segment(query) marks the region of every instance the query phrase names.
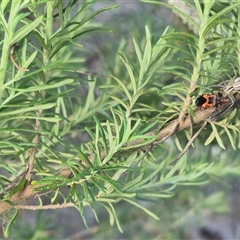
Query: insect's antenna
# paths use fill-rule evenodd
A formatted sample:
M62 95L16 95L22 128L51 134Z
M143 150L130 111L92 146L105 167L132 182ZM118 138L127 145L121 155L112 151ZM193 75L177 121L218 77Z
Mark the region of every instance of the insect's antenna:
M213 88L220 88L221 89L225 87L226 86L226 82L222 76L219 76L219 77L221 80L222 81L212 85Z
M225 76L226 72L229 72L229 62L223 61L225 62L221 62L218 67L218 70L217 70L215 75L217 79L219 79L223 81L225 80L224 78L224 74Z
M234 67L233 66L234 75L234 79L237 77L237 73Z
M231 67L234 72L234 77L231 77L227 72L226 75L228 76L229 80L227 80L228 82L236 78L237 74L236 75L236 71L232 63L229 63Z
M229 79L228 78L227 82L232 82L239 76L238 72L240 71L236 71L236 68L234 64L233 63L229 63L227 64L231 66L231 68L228 72L231 72L231 69L233 70L234 74L234 76L232 77L227 73L225 74L227 75Z
M101 74L93 72L87 72L76 70L75 71L75 72L81 74L86 75L90 75L103 77L107 77L111 78L113 76L109 75Z
M225 78L221 76L221 80L222 80L219 84L215 85L215 86L223 88L227 88L229 84L231 84L237 76L237 73L235 68L233 64L231 63L226 64L228 63L224 64L223 67L224 69L224 66L228 65L228 66L230 65L232 70L234 71L234 77L230 77L232 76L228 74L229 70L228 71L224 71L224 75L228 77L228 79L227 80L223 79Z
M234 77L232 78L229 79L235 79L238 75L234 66L232 63L229 63L231 66L234 72Z

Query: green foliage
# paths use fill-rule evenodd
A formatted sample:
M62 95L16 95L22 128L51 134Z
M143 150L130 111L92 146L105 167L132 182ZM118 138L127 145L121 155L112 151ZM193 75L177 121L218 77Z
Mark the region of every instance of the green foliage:
M239 73L240 46L238 32L240 21L237 17L240 3L220 4L214 2L204 1L203 6L197 0L191 5L197 12L200 19L200 25L188 16L172 6L167 5L172 9L188 19L198 30L198 36L191 33L177 32L167 28L158 39L152 35L148 26L145 27L145 36L141 43L133 39L134 56L128 56L124 48L119 52L118 61L112 74L108 77L89 79L80 78L76 70L82 70L79 55L86 53L82 43L82 37L98 30L111 31L106 28L94 23L94 17L105 11L112 10L117 6L104 7L96 11L91 10L95 1L45 1L3 1L0 6L1 43L2 55L0 65L0 139L1 161L0 165L3 170L0 187L5 201L24 187L25 179L9 192L5 192L4 185L8 183L8 173L15 176L24 167L34 160L34 174L32 183L35 191L43 191L51 199L51 207L70 204L78 211L86 225L85 207L90 207L98 223L97 205L107 210L110 225L116 224L119 230L123 231L117 210L118 203L123 201L142 210L154 219L161 220L161 213L152 211L143 205L142 201L157 204L161 200L176 196L178 189L206 184L210 178L240 174L238 165L226 162L223 168L222 162L208 162L204 156L195 155L190 162L186 155L173 166L169 166L177 151L173 147L173 138L167 145L159 144L155 148L157 137L152 130L159 130L169 121L179 116L184 108L193 114L194 104L186 105L186 100L211 89L211 85L218 83L220 78L225 78L233 72ZM211 130L207 137L204 133L205 145L216 143L224 150L226 145L231 145L235 149L239 148L239 127L236 111L232 111L229 116L218 122L210 122ZM220 211L226 210L216 206L223 197L218 193L195 206L194 212L203 206ZM175 135L176 147L181 150L190 137L190 129ZM4 236L9 236L9 228L17 218L16 210L8 223ZM71 175L65 176L59 174L61 168L70 170ZM170 73L176 77L171 83L166 77ZM145 2L166 5L159 1L143 1ZM116 74L120 68L124 73L124 77ZM181 60L173 60L180 52ZM43 205L40 195L38 208ZM66 192L64 185L69 187Z

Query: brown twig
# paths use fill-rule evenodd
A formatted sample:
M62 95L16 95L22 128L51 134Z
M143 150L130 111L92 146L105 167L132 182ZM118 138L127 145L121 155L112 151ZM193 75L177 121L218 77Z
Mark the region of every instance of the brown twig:
M32 185L26 185L25 187L18 192L13 195L9 200L10 201L15 204L21 201L33 196L37 194L37 193L34 189ZM8 203L3 200L1 200L0 203L0 213L3 213L8 210L14 207L13 206L13 205Z
M71 207L75 207L75 204L71 203L66 203L62 204L54 204L41 206L27 205L18 205L14 207L18 209L33 210L39 210L54 209L59 209Z
M9 183L10 184L5 185L5 191L9 192L13 189L25 178L26 178L26 176L28 169L28 165L27 165L25 170L22 172ZM0 193L2 193L1 191Z
M182 151L170 164L171 165L175 164L179 158L181 158L183 155L188 149L193 142L196 138L201 132L206 125L207 125L207 121L205 121L202 125L201 127L194 135L189 141L185 147Z
M36 145L39 141L39 137L41 136L37 133L32 142L35 146L33 147L32 148L30 152L28 165L28 169L26 174L26 178L28 182L31 182L31 176L34 165L34 162L37 151L37 149ZM38 131L41 129L39 128L41 128L39 119L36 119L35 125L34 129ZM42 115L42 110L40 110L36 112L37 117L38 117Z
M179 121L175 121L177 122L172 126L172 128L167 135L157 142L154 144L156 145L156 143L158 144L159 144L165 141L172 135L173 135L178 128L179 126Z
M16 44L14 44L11 49L10 52L9 56L11 61L16 68L21 71L25 71L23 72L29 71L29 69L23 68L19 66L16 62L14 58L14 51Z

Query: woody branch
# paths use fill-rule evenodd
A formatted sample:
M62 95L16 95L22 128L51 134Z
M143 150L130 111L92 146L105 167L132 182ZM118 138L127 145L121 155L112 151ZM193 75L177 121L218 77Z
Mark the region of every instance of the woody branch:
M205 111L199 110L195 110L195 117L193 117L188 114L186 115L184 120L179 123L178 119L176 119L167 124L158 131L154 130L145 135L151 136L155 136L155 141L149 145L149 147L156 146L162 139L167 140L166 136L169 137L175 133L184 129L200 123L207 120L216 109L215 107L211 107L204 110ZM37 191L35 190L36 186L32 186L29 182L25 187L15 194L8 200L17 205L21 201L30 197L36 196L45 192ZM3 213L11 208L16 207L12 204L9 204L1 199L0 204L0 213ZM60 171L56 172L56 176L71 177L72 173L70 169L65 168ZM142 139L138 139L128 143L127 146L132 146L134 150L134 146L138 146L146 140ZM234 96L235 100L235 105L240 103L240 94L236 93ZM227 103L219 107L219 111L228 107L229 103ZM94 153L88 156L89 161L92 162L94 159ZM105 151L101 151L101 157L104 158L105 156ZM27 209L33 209L33 207ZM136 147L136 149L138 148L140 147ZM78 160L81 161L81 159Z

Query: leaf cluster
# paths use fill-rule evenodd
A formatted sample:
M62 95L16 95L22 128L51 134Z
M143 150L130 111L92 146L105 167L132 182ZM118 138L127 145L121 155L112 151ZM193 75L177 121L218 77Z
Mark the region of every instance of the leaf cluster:
M168 145L159 144L156 140L158 132L172 120L187 113L195 117L193 100L197 95L212 89L211 85L218 83L220 79L232 74L229 70L239 73L239 21L237 14L240 2L220 6L220 10L214 10L215 2L208 1L189 3L197 12L200 20L200 25L173 6L168 5L173 10L178 12L195 26L198 32L198 36L191 33L177 32L167 28L157 40L152 35L150 30L146 25L144 45L133 39L133 49L135 53L135 61L131 61L123 49L118 55L126 77L111 75L102 79L95 78L81 79L78 73L80 60L78 56L84 48L81 44L81 37L97 30L109 30L92 22L93 18L99 14L117 7L112 6L93 11L91 8L95 2L73 0L68 2L54 1L3 1L0 5L1 42L2 56L0 64L0 131L1 167L3 171L0 184L2 201L13 205L10 198L25 187L22 180L9 194L4 186L9 182L8 175L15 175L28 165L26 176L32 175L33 181L28 181L36 194L43 193L50 198L52 208L69 204L77 209L87 225L84 210L86 206L91 208L97 221L98 217L95 205L101 205L109 214L110 224L116 223L120 231L122 230L115 208L120 201L124 201L141 209L154 218L159 219L157 215L141 204L142 200L157 204L160 199L173 197L179 186L192 186L201 185L209 181L209 176L215 175L219 164L207 162L203 156L196 156L196 162L190 163L186 154L175 166L168 166L177 153L173 146L174 139L170 138ZM211 131L204 144L209 145L215 140L220 147L224 148L228 141L222 136L227 136L234 150L239 147L239 131L236 111L232 111L229 116L218 122L210 122ZM175 134L176 147L182 152L184 142L191 138L190 129L185 129L184 133ZM240 175L235 166L230 166L222 175L233 174ZM183 56L181 60L173 62L174 57L180 52ZM164 77L170 73L173 77L171 82L165 81ZM9 220L10 227L18 213L14 213ZM38 208L44 207L40 195L39 198ZM144 1L144 2L167 5L163 2ZM149 99L158 99L150 106ZM9 235L9 226L5 231L5 236ZM77 9L73 15L72 8Z

